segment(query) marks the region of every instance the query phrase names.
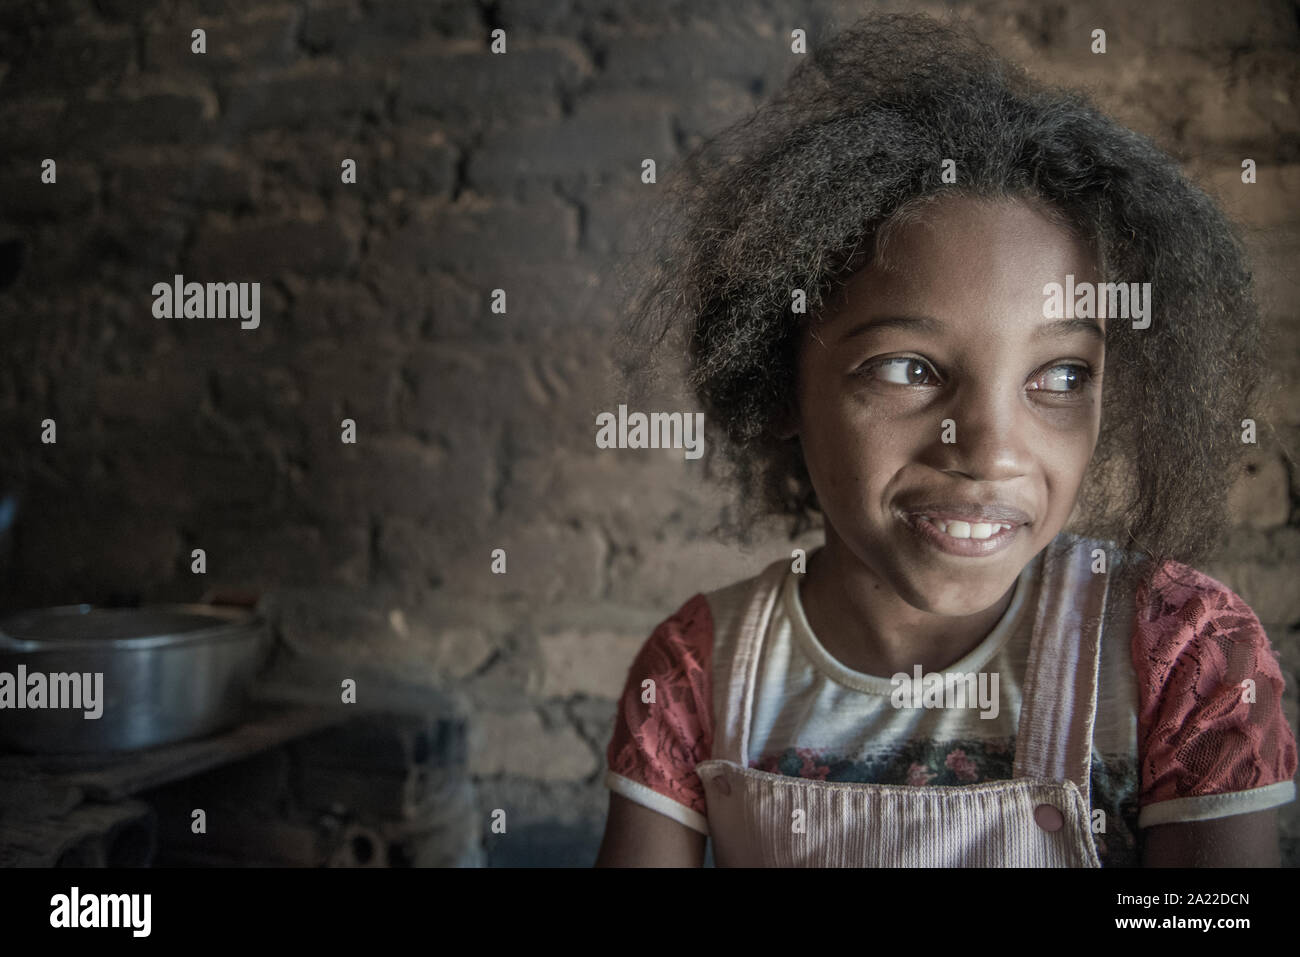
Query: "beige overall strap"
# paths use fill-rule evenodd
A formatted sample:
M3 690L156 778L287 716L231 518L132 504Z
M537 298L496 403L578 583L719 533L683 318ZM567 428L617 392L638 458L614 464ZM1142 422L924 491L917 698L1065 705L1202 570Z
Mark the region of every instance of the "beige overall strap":
M1090 802L1089 790L1093 724L1096 710L1099 650L1109 582L1108 574L1092 572L1092 541L1069 535L1049 546L1044 556L1042 581L1027 667L1012 776L1074 781L1082 793L1086 807Z
M715 732L714 756L748 768L747 756L755 679L763 639L788 568L787 560L783 559L770 564L759 576L745 603L742 614L737 617L734 648L722 722Z

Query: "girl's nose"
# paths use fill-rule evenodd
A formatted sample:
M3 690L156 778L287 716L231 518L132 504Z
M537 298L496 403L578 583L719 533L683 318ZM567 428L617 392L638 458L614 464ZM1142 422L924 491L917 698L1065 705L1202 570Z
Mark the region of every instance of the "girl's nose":
M1030 446L1030 423L1026 422L1018 397L1006 389L972 389L956 396L944 413L944 421L938 424L938 441L933 445L939 470L980 481L993 481L1011 479L1028 473L1032 454Z

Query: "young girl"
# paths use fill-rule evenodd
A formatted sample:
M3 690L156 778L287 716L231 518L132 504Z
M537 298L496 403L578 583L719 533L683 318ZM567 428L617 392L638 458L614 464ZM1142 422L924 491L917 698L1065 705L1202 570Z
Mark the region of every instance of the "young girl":
M726 453L753 519L765 511L789 518L796 534L820 518L825 544L806 557L797 549L755 577L689 600L653 632L630 668L607 753L610 812L598 865L701 865L707 836L717 865L926 866L1277 865L1276 807L1294 799L1295 739L1282 714L1283 675L1254 612L1229 588L1190 567L1216 545L1242 448L1243 419L1260 417L1265 352L1242 247L1216 206L1146 139L1109 121L1078 94L1039 87L972 37L922 17L864 19L812 53L771 105L698 149L686 162L659 227L669 230L632 326L662 353L665 341L682 344L714 449Z

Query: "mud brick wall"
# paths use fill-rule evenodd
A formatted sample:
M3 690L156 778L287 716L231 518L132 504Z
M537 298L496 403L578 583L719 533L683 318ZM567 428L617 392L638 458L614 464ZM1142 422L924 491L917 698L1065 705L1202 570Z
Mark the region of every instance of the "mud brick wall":
M678 453L604 452L593 445L593 416L625 400L610 353L618 312L612 270L657 194L639 180L641 159L656 158L661 183L692 144L754 108L794 66L789 30L803 27L811 44L873 5L849 2L558 0L356 0L48 0L6 3L0 11L0 520L1 610L85 600L190 601L213 587L257 588L277 597L282 640L303 653L373 666L458 693L470 727L469 758L481 810L507 809L508 836L484 834L489 863L591 863L608 801L600 780L616 694L648 630L692 594L750 574L790 545L770 536L746 554L708 534L727 498ZM1012 2L952 4L986 38L1041 76L1089 88L1120 120L1166 144L1248 227L1267 318L1283 339L1276 356L1293 388L1300 377L1300 293L1294 267L1300 248L1300 29L1292 2ZM1209 572L1234 587L1259 613L1285 666L1292 723L1300 654L1300 514L1297 510L1300 397L1290 392L1233 503L1236 528ZM189 281L261 281L260 322L155 319L151 287L180 273ZM1294 804L1283 811L1284 856L1300 863L1300 821ZM1109 55L1092 56L1085 37L1098 25L1108 29ZM1241 188L1241 158L1256 159L1260 182ZM493 29L507 30L508 55L487 53ZM508 574L490 573L492 549L507 549ZM45 418L57 421L57 445L39 441ZM41 183L43 159L57 160L57 184ZM357 443L340 442L342 419L356 421ZM507 313L491 310L495 288L509 290ZM205 549L206 573L192 573L192 549ZM939 2L882 6L944 13ZM342 160L356 160L356 183L342 183ZM191 52L194 29L206 30L206 54Z

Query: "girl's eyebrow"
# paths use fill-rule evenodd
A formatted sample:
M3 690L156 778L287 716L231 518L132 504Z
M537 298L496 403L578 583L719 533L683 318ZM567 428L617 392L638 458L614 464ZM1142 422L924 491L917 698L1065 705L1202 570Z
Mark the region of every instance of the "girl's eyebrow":
M1105 335L1101 327L1095 319L1075 317L1057 320L1039 325L1035 330L1033 338L1037 339L1049 336L1060 338L1079 332L1085 332L1100 341L1105 342Z
M936 335L946 327L943 322L931 316L913 316L899 315L875 317L858 322L845 331L839 338L838 342L843 343L868 331L881 328L899 328ZM1105 339L1104 331L1095 319L1075 317L1043 323L1036 327L1032 337L1038 339L1049 336L1060 338L1083 332L1104 343Z
M858 336L870 330L888 328L899 328L936 335L944 329L944 323L933 317L927 316L913 316L899 315L874 317L854 324L838 338L841 343Z

